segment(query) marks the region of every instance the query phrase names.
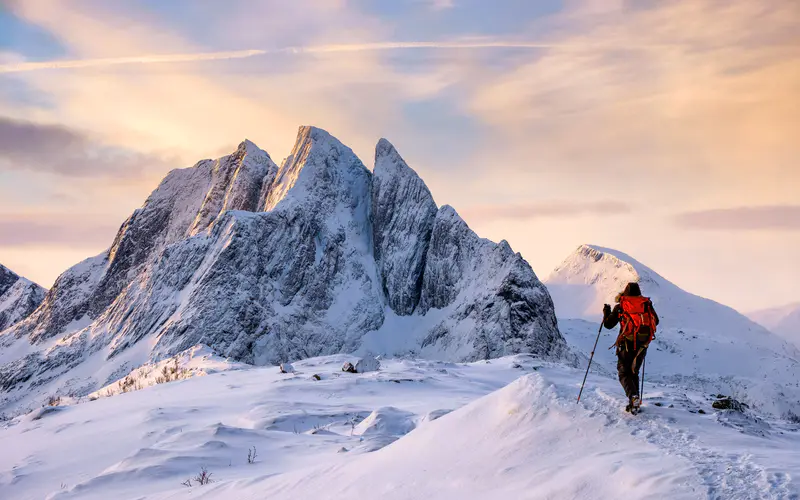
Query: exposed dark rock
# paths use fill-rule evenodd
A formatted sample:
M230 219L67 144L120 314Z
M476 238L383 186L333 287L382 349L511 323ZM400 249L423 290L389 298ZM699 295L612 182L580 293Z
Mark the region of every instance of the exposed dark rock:
M740 402L730 397L724 397L712 403L712 407L716 409L723 410L730 410L738 412L744 412L748 407L748 405Z

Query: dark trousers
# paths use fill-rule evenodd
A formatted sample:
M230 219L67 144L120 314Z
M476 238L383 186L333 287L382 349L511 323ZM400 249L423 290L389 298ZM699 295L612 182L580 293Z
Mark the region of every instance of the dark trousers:
M639 396L639 372L646 354L647 348L642 346L635 349L633 341L622 340L617 348L617 353L618 361L617 365L619 380L629 400L632 396Z

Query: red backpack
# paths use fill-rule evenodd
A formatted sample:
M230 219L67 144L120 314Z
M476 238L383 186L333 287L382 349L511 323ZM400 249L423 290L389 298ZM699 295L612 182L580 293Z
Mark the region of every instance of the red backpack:
M620 299L620 323L621 327L620 334L617 340L617 345L623 338L634 342L634 350L640 343L646 347L655 337L657 326L650 299L648 297L634 296L622 296Z

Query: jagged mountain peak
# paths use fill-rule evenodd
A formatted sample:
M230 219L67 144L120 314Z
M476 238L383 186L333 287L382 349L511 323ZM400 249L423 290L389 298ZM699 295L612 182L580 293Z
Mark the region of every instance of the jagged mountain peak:
M247 154L268 154L267 152L259 147L252 141L246 138L241 142L237 148L238 151L243 151Z
M383 155L389 155L397 153L396 149L392 143L388 139L384 138L380 138L376 146L376 156Z
M47 290L31 281L15 273L0 263L0 332L23 320L33 312L43 301Z
M355 157L353 151L334 136L325 130L321 128L313 126L299 126L295 142L289 157L283 163L283 165L295 163L303 159L332 155L351 155ZM335 163L330 163L330 165L335 167Z
M91 389L107 385L128 366L137 366L203 343L225 357L257 364L277 363L318 355L369 349L388 354L424 353L433 357L457 360L487 358L525 351L555 357L566 354L549 295L528 264L504 242L497 244L477 236L451 206L438 208L423 180L410 168L388 140L377 143L375 173L370 172L352 150L322 128L302 126L290 155L278 167L262 149L245 139L233 154L170 173L146 201L122 226L110 250L77 265L62 274L43 305L0 343L16 343L30 350L23 363L16 360L0 365L0 390L33 384L41 374L52 391L71 375L70 371L91 356L105 360L102 371L81 370L81 387ZM27 398L36 405L36 395L17 390L11 403ZM45 341L57 336L62 340L51 350Z
M421 179L416 171L410 167L397 150L387 139L381 138L378 142L375 149L375 164L373 172L376 177L391 176L407 176Z
M400 315L409 315L414 312L420 301L424 267L438 207L424 182L386 139L381 139L376 146L372 194L372 208L374 253L382 285L391 309Z
M47 290L35 283L19 275L4 265L0 264L0 297L17 283L21 281L27 285L33 285L42 290Z
M352 150L326 131L320 128L311 126L300 126L294 146L289 156L284 160L266 197L264 211L274 210L281 202L288 207L310 198L318 199L335 192L350 198L359 194L351 193L354 189L359 192L364 190L363 182L369 182L369 172Z
M381 138L376 145L375 150L375 162L376 174L380 163L384 168L393 166L398 168L402 168L416 174L408 165L391 142L384 138Z
M0 296L20 278L17 274L13 272L9 269L2 265L0 265Z
M332 140L339 142L335 137L326 130L320 127L308 125L302 125L298 127L298 140L305 139L307 138L316 141L323 141Z

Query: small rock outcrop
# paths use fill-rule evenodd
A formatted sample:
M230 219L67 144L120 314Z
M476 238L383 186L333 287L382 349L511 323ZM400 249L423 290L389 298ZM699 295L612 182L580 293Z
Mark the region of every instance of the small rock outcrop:
M719 410L729 410L738 412L743 413L749 406L740 402L733 398L729 397L723 397L718 399L712 403L712 407Z
M357 361L354 368L357 373L365 373L379 371L381 366L380 361L373 357L368 356L360 359Z

